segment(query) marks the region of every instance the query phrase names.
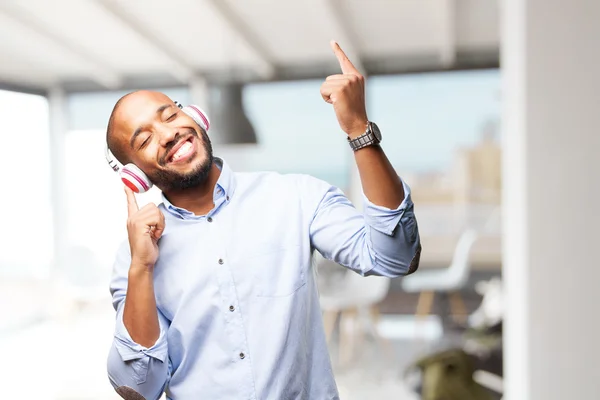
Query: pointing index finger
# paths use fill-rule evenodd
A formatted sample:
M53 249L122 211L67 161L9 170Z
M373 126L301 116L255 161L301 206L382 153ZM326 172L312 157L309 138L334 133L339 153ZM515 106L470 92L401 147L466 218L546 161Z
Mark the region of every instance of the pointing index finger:
M351 62L346 55L339 45L336 41L332 40L330 44L333 50L333 51L337 58L341 68L343 74L360 74L360 73Z
M126 186L124 186L127 198L128 212L128 216L130 217L138 211L139 209L135 196L132 190Z

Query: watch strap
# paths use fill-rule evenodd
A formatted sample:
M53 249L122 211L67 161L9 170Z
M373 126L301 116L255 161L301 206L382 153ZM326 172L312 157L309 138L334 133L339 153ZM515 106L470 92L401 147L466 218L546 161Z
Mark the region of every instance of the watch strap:
M373 133L369 132L361 135L353 139L348 138L349 145L353 151L355 151L372 145L378 143L378 141Z
M347 138L350 146L353 151L356 151L365 147L371 146L379 143L380 141L376 136L371 125L370 121L364 134L362 134L353 139Z

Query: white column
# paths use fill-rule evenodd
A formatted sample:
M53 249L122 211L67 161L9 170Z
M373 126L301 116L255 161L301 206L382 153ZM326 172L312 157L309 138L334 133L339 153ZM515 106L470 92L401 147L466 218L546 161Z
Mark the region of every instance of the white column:
M505 368L506 400L600 399L600 251L600 213L598 205L600 198L600 22L600 3L596 0L506 0L502 2L503 133L504 248L503 254L506 291Z
M210 111L208 110L209 94L208 89L208 85L205 79L200 77L194 77L189 83L190 96L192 103L200 106L210 117Z
M66 96L63 89L58 87L50 90L48 99L49 103L50 140L51 182L51 197L53 217L54 267L54 274L60 269L65 254L67 243L67 230L66 189L65 182L66 178L65 167L65 138L68 128L68 122L66 107ZM93 191L91 187L85 188L83 187L79 190L86 190ZM93 218L93 211L91 211L90 218Z

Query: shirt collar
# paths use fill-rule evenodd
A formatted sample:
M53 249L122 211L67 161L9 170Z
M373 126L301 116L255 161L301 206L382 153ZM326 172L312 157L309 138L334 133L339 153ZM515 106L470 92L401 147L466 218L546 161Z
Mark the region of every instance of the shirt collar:
M235 190L236 182L234 173L226 162L221 158L215 157L214 162L221 171L219 178L215 186L213 197L215 204L215 208L222 202L221 199L227 202L232 198ZM183 217L183 218L196 216L193 213L183 208L175 206L165 197L164 193L161 193L162 202L167 210L171 213L179 217Z

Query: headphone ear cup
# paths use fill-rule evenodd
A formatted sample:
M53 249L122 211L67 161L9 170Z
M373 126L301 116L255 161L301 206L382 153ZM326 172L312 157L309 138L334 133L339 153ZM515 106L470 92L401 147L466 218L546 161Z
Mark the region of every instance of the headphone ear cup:
M189 105L182 108L182 111L186 113L189 116L200 126L206 131L208 132L210 125L210 121L205 111L199 107L195 105Z
M149 179L144 172L135 165L130 163L123 167L120 171L120 175L121 179L126 186L136 193L143 193L148 191L153 185Z

